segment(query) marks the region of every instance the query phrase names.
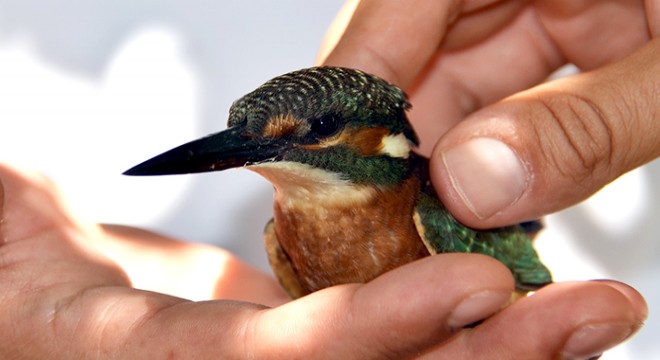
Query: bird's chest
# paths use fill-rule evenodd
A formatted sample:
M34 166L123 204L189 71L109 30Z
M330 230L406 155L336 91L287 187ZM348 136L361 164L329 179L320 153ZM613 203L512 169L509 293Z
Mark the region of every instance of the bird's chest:
M415 228L412 218L416 196L417 185L411 182L386 191L375 191L371 189L353 190L366 192L362 194L351 194L337 195L327 199L310 198L290 199L276 192L274 213L275 229L280 245L289 258L301 284L309 291L314 291L337 284L368 281L389 270L427 255L427 251Z

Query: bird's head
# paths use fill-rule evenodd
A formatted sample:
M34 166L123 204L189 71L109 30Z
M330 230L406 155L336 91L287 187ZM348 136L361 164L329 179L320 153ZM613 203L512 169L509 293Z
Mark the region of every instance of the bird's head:
M409 157L412 145L417 144L417 138L404 112L410 107L403 91L379 78L356 70L332 67L316 67L293 72L274 78L235 102L230 109L228 129L182 145L135 166L124 173L130 175L162 175L216 171L245 166L260 173L274 183L290 181L301 182L310 181L317 182L331 179L357 185L385 186L398 183L410 173Z

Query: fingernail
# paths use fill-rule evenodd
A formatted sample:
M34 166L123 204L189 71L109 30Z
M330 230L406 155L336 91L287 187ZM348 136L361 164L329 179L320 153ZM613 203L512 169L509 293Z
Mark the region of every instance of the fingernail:
M569 338L564 347L563 355L565 359L591 359L623 341L632 334L633 330L629 324L623 323L612 323L608 324L597 324L585 325L574 332Z
M511 294L510 292L492 291L484 291L470 296L459 303L448 317L447 324L450 329L459 329L467 325L486 318L501 309L501 307L509 301Z
M475 138L442 152L442 160L454 189L474 215L481 219L490 217L518 200L525 190L528 180L526 169L515 153L505 144L498 140L490 138Z

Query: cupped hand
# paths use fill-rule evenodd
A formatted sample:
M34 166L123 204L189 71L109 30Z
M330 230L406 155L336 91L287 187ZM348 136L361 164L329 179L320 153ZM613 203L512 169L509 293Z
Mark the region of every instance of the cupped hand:
M470 226L482 228L500 226L535 218L572 205L586 198L622 174L660 156L660 96L660 40L654 39L660 32L660 6L654 1L595 1L575 0L501 1L489 0L419 1L414 4L398 1L365 0L349 1L331 29L319 57L321 64L354 67L380 76L407 89L413 105L411 118L422 139L420 151L431 157L433 183L446 205L457 218ZM567 62L576 65L583 73L544 83L548 76Z
M550 358L558 354L584 356L597 353L623 340L638 328L646 317L646 305L639 294L627 286L613 282L590 282L552 285L497 312L508 301L514 282L506 268L493 259L481 255L449 254L426 258L390 272L369 283L333 287L290 302L273 279L253 269L218 248L184 243L145 231L117 226L102 227L82 222L68 211L53 185L44 178L0 164L0 358L68 359L77 358L256 358L279 359L310 358L351 358L370 359L436 356L451 358L497 357ZM205 288L215 300L196 302L158 292L164 290L184 296L186 292L198 293ZM492 315L479 326L465 330L463 326ZM198 271L203 262L211 275ZM148 278L142 273L146 271L159 276ZM132 282L140 283L141 290L134 288Z

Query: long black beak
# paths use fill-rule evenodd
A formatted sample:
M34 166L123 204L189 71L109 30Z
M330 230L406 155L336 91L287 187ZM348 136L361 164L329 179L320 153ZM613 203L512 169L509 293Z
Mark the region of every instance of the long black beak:
M244 130L240 125L182 145L154 157L125 171L124 175L159 175L180 174L219 171L265 161L276 158L282 148L286 144L275 139L251 138L243 136Z

